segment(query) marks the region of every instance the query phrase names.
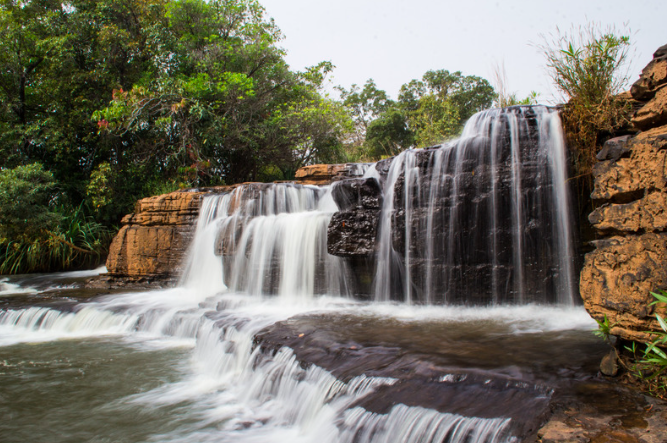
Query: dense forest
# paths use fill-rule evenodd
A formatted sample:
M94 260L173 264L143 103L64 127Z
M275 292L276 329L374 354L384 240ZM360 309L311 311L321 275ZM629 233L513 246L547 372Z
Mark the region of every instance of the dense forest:
M493 104L494 88L484 78L436 69L404 85L394 101L370 79L363 85L326 92L327 76L335 67L326 60L301 72L290 68L280 45L281 31L255 0L27 0L1 0L0 13L0 250L3 273L86 266L100 259L114 227L138 198L188 187L290 179L301 165L328 162L368 161L395 154L404 149L438 143L457 134L468 116Z

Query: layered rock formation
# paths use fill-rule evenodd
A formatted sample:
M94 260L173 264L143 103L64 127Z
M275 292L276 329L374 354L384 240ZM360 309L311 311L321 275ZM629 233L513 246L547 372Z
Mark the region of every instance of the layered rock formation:
M162 283L170 283L175 281L181 273L183 260L189 246L198 216L203 196L209 193L222 193L231 192L235 186L184 190L138 200L133 214L126 215L121 222L122 227L112 242L106 264L109 278L130 281L156 281ZM346 178L363 175L363 166L352 164L312 165L297 170L295 184L324 185ZM263 188L264 184L259 183L254 186L248 186L249 192Z
M178 191L167 194L143 199L138 201L135 207L135 212L124 217L122 221L122 226L111 245L106 265L110 276L134 279L175 279L181 271L181 263L192 236L204 192L200 191Z
M613 325L611 333L629 340L650 341L650 335L646 331L661 331L655 317L656 312L664 313L664 307L649 306L654 299L649 292L667 288L667 44L655 52L653 61L643 70L640 80L632 86L631 92L634 99L643 103L632 119L633 126L644 131L633 137L622 137L608 141L597 156L599 162L594 167L594 191L590 197L600 205L588 218L602 238L595 242L596 249L587 255L580 279L580 290L586 308L593 317L600 320L606 315Z

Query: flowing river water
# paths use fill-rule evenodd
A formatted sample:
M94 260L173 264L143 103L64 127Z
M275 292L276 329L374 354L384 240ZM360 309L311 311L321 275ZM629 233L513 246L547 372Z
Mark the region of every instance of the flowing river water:
M575 392L574 383L592 378L604 347L589 333L594 324L581 307L528 306L475 308L457 307L410 307L398 304L369 304L338 297L323 297L306 302L286 304L278 298L256 297L235 293L205 295L186 288L97 296L86 294L75 279L62 274L52 281L50 276L5 280L1 296L5 307L0 319L0 412L0 440L4 442L48 441L69 442L223 442L316 442L449 441L472 442L516 441L517 425L534 421L556 390ZM384 405L373 393L389 392L400 383L408 389L392 394L405 397L399 404ZM284 334L290 345L269 349L271 341ZM264 347L255 345L256 335L274 333ZM326 350L327 357L308 356L308 352ZM32 307L23 307L20 298L32 297ZM421 398L440 389L437 401ZM308 358L322 366L300 364Z

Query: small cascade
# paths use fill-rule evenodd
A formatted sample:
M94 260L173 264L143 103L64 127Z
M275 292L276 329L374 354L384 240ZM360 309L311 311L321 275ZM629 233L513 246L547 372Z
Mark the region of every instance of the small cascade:
M227 289L254 295L278 295L287 300L307 300L318 294L345 296L348 292L345 276L345 263L339 258L326 254L327 225L336 208L328 188L287 184L267 184L253 183L239 186L231 193L220 196L213 195L204 199L194 241L189 256L187 269L182 280L182 286L200 289L211 294Z
M544 107L515 107L506 109L493 109L476 114L467 124L461 138L437 148L404 151L392 161L384 179L384 203L380 216L374 290L374 299L380 301L392 299L429 304L520 304L533 302L572 305L575 299L574 256L569 197L566 182L566 152L558 112Z

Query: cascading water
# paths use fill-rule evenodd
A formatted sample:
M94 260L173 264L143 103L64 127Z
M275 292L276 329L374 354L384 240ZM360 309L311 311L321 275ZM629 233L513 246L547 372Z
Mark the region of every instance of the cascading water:
M538 368L553 366L553 354L545 365L524 363L536 359L496 353L498 336L506 345L529 333L531 338L516 349L547 349L535 333L590 328L591 320L577 308L502 307L504 302L549 301L571 304L574 292L563 146L557 115L544 108L517 108L479 114L468 124L461 140L435 149L405 152L394 159L385 174L376 167L358 167L357 173L378 178L384 185L384 201L379 217L374 295L379 302L397 298L418 304L475 303L496 304L486 308L365 304L353 300L348 276L353 270L347 260L327 254L327 225L337 209L330 188L287 184L243 184L228 194L206 196L179 288L109 296L82 303L1 310L0 315L0 359L7 371L33 361L10 356L32 352L36 345L44 356L64 338L57 352L86 352L86 360L111 355L96 371L109 370L104 382L78 387L85 394L41 415L13 411L11 402L31 397L32 390L18 391L0 410L14 417L0 424L0 440L214 442L357 442L512 443L534 431L534 421L547 407L551 392ZM57 389L52 377L79 377L96 369L83 365L77 373L56 357L41 389ZM27 383L19 371L5 386L26 386L41 379L31 374ZM477 356L453 342L458 336L481 355L493 354L489 361L477 362ZM461 333L469 328L473 337L488 329L491 335L476 342ZM156 373L156 380L141 380L142 366ZM129 392L112 383L117 378L137 387ZM15 292L36 292L3 280ZM106 398L103 404L90 406L90 398ZM134 359L136 371L127 371L127 358ZM78 420L87 413L99 419ZM42 407L38 397L31 409Z
M495 109L476 114L466 125L461 138L437 148L404 151L392 161L384 182L384 205L381 213L374 290L374 298L379 301L393 299L430 304L437 303L491 304L540 302L572 305L575 301L574 257L569 198L566 183L566 153L558 112L544 107L516 107L505 110Z
M225 289L225 281L231 291L247 293L253 295L277 295L288 301L308 300L316 294L343 296L348 294L345 277L346 267L342 259L326 254L327 226L336 207L328 189L288 184L263 184L255 183L238 187L230 194L208 197L203 202L196 234L181 285L215 293Z

